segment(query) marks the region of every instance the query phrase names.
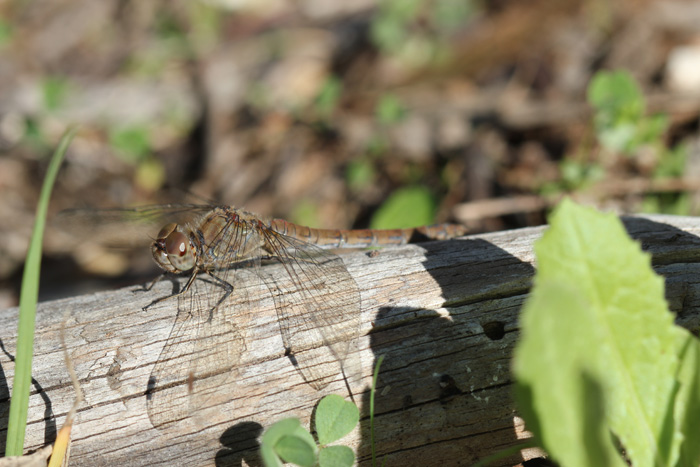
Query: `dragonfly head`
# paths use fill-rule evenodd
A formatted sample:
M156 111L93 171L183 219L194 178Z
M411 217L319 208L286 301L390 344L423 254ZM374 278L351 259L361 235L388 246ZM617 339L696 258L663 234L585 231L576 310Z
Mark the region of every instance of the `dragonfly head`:
M155 261L160 267L168 272L175 273L185 272L190 270L196 265L196 254L195 249L187 235L180 231L178 224L172 223L166 225L161 229L152 245L151 250Z

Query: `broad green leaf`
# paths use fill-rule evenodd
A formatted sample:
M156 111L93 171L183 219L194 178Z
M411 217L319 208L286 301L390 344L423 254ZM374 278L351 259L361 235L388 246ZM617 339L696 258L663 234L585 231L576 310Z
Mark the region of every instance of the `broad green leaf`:
M572 410L560 414L567 400L571 404L591 403L590 396L572 388L571 380L588 379L588 387L600 387L604 413L604 431L611 430L620 441L628 457L636 467L675 464L679 455L681 438L678 434L672 411L676 394L683 331L675 327L664 298L663 281L650 267L650 256L641 252L638 244L628 237L619 219L612 214L601 214L565 199L552 215L551 226L535 247L539 267L532 296L522 313L523 337L518 346L514 368L519 384L519 399L526 402L525 419L543 442L545 449L565 465L586 465L583 458L569 458L564 451L572 449L571 444L557 445L552 442L568 435L569 439L600 434L600 427L571 428L583 419L572 418ZM538 420L527 420L529 411L536 411ZM607 450L608 441L598 439Z
M318 435L319 443L323 445L339 440L353 430L359 420L359 410L352 402L346 401L340 396L335 394L330 394L320 401L316 410L315 421L316 428Z
M435 203L428 189L420 186L403 188L396 191L387 199L377 211L373 217L370 224L371 228L381 229L402 228L413 227L430 224L434 221L435 211Z
M295 464L300 466L309 467L314 465L316 461L315 450L315 446L302 437L293 435L284 435L279 439L275 445L275 451L284 461Z
M700 342L683 329L679 329L679 345L683 350L681 354L681 366L678 376L680 386L675 406L675 418L676 426L682 430L683 436L680 455L680 459L674 464L679 467L700 465L700 415L700 367Z
M319 453L319 463L320 467L350 467L354 464L355 458L352 449L346 446L328 446L328 447L321 449Z
M600 342L601 337L591 310L591 303L570 283L554 280L541 282L539 278L521 317L522 337L516 351L514 370L518 381L516 391L518 405L529 429L540 439L545 450L563 466L624 466L608 435L608 428L604 422L605 404L601 390L601 382L592 373L596 367L596 362L587 361L587 353L592 343Z

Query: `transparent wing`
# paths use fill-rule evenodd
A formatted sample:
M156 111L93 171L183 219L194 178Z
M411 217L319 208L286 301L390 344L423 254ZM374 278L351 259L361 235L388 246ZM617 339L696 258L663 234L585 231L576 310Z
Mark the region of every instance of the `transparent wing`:
M234 321L235 315L234 307L247 306L248 300L245 287L226 287L211 277L203 276L194 281L188 291L177 298L178 307L176 320L169 337L151 373L147 401L148 415L154 427L162 429L174 423L190 417L204 406L231 400L219 390L237 373L237 366L246 347L244 337ZM239 271L242 277L246 271Z
M279 233L265 227L262 231L268 252L280 262L288 274L274 276L261 267L261 276L268 286L274 298L284 344L305 381L316 389L321 389L341 373L350 381L355 382L359 377L358 353L353 351L359 334L360 318L360 296L358 286L347 270L341 258L316 246Z
M127 208L110 208L100 209L80 208L61 211L54 219L52 225L58 229L69 234L79 242L87 238L105 245L120 247L127 247L148 244L165 224L172 222L186 223L194 221L198 217L212 210L214 206L197 204L161 204Z

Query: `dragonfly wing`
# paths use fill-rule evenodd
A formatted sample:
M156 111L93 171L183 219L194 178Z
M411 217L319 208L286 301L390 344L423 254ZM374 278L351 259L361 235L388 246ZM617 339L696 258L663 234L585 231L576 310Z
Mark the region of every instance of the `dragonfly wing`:
M359 364L355 350L360 327L360 296L358 287L340 257L309 243L267 229L263 231L266 242L266 248L280 262L288 274L274 276L264 271L261 275L273 294L284 344L306 382L316 389L321 389L341 373L354 382L359 376Z
M182 224L192 222L202 215L212 210L213 206L194 204L161 204L127 208L110 208L100 209L80 208L61 211L53 221L52 225L62 231L69 233L78 240L99 240L101 244L117 247L131 247L150 243L161 228L167 223L174 222Z
M245 349L245 342L241 332L234 322L233 307L245 305L247 298L245 288L229 289L214 279L205 276L197 278L186 293L178 296L178 310L175 324L149 379L149 392L147 402L148 415L154 427L164 428L171 424L190 417L205 406L228 401L230 397L217 398L221 388L236 372L238 364Z

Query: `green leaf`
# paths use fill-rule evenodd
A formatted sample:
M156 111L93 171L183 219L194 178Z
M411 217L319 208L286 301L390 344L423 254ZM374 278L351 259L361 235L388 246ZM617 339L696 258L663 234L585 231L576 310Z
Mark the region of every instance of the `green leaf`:
M316 448L314 440L310 433L301 426L300 421L296 418L288 418L279 421L270 426L265 432L261 439L261 456L265 465L269 467L281 466L282 464L279 457L291 455L295 457L295 452L305 452L306 448L299 447L299 441L311 446L314 453ZM297 438L297 440L290 440L285 438ZM278 450L278 446L282 450L282 454ZM286 440L279 444L282 439Z
M603 145L612 150L630 153L634 151L638 146L650 142L649 137L663 127L663 121L653 119L648 122L643 118L646 104L643 96L636 82L628 72L624 71L609 72L602 71L595 74L588 87L588 99L590 104L595 110L594 121L598 137Z
M28 410L33 354L36 308L38 297L40 267L42 252L42 243L51 192L59 169L68 147L76 132L76 127L66 131L51 159L42 187L36 213L35 222L25 263L20 294L20 304L16 358L15 363L15 373L12 387L5 454L9 456L21 456L23 452L23 447Z
M633 77L627 71L620 71L610 72L602 71L595 74L588 88L588 101L597 111L601 111L615 118L633 121L642 117L645 105L642 93Z
M681 446L680 459L675 463L676 467L700 465L700 443L696 441L700 439L700 389L700 345L696 339L688 333L683 333L679 338L683 351L681 355L681 365L678 376L680 387L674 412L676 424L682 429L683 442Z
M315 448L312 439L312 444L302 437L294 435L284 435L279 439L275 445L275 451L284 461L301 466L312 466L316 463Z
M403 188L396 191L383 203L374 215L370 224L371 228L381 229L414 227L433 223L435 212L435 203L429 190L424 187L417 186L415 187Z
M351 448L344 446L329 446L320 450L319 455L319 463L320 467L350 467L354 464L355 458L354 453Z
M598 137L602 145L614 151L629 152L635 150L635 140L637 136L637 124L623 122L616 124L599 124Z
M565 199L552 215L550 228L535 247L539 267L533 291L522 313L522 338L516 349L514 371L518 380L517 396L527 423L551 455L565 465L625 465L619 456L612 456L611 443L607 433L612 432L620 441L633 465L638 467L676 464L680 454L682 422L673 414L682 354L687 344L688 332L674 325L664 298L663 279L655 274L650 266L650 256L640 251L639 245L628 237L619 219L612 214L601 214ZM685 388L691 393L685 405L696 407L697 390ZM584 413L591 405L599 417Z
M516 391L518 406L526 422L526 426L541 440L542 445L561 465L582 466L624 466L609 437L604 423L605 403L600 381L586 368L583 356L591 344L600 342L600 336L594 335L595 340L586 341L583 337L593 335L597 326L590 314L591 305L573 285L563 282L538 280L521 318L522 322L522 339L516 350L514 369L517 378Z
M316 428L318 435L319 443L323 445L331 443L340 439L352 431L359 421L359 410L352 402L346 401L339 395L331 394L322 399L319 403L316 411L315 420Z
M273 445L265 444L261 443L260 452L263 463L265 467L283 467L283 463L278 456L275 451Z

